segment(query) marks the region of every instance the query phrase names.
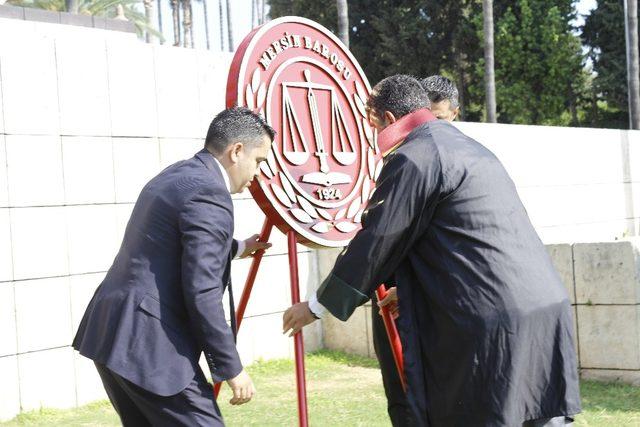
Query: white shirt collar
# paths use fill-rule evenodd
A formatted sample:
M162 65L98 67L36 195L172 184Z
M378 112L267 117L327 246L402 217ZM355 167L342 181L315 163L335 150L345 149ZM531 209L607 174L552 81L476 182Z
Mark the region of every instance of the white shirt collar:
M227 189L230 193L231 191L230 184L230 180L228 175L225 169L218 159L214 156L212 154L212 156L220 169Z

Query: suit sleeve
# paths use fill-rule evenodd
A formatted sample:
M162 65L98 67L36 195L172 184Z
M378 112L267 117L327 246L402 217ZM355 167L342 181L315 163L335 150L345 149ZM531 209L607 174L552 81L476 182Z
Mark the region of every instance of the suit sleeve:
M239 249L240 243L237 239L233 239L232 241L231 252L231 258L234 259L239 255Z
M219 188L205 187L194 193L186 202L179 219L182 247L182 284L184 301L188 311L191 326L199 340L203 350L214 381L218 382L233 378L241 372L242 368L232 331L226 321L222 301L225 287L223 282L232 244L233 224L233 215L231 209L231 201L225 204L225 198L230 197Z
M377 187L363 216L363 228L353 239L337 260L332 271L319 288L317 294L318 302L339 319L346 321L358 306L364 304L379 285L390 278L399 265L404 261L418 238L424 233L436 207L441 185L441 174L440 161L436 150L432 149L427 168L420 168L410 159L403 154L393 153L389 156L377 182Z

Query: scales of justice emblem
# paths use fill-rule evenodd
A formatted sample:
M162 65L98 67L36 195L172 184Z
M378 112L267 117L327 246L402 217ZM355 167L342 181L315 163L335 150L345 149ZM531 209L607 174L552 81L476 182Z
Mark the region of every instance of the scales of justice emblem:
M227 82L226 107L244 106L263 116L277 133L266 160L260 166L260 173L248 189L266 216L259 240L267 242L274 225L287 235L292 305L300 301L297 249L298 242L308 246L333 247L346 246L361 228L362 218L383 165L376 133L369 124L365 107L370 91L369 83L356 60L338 38L319 24L303 18L285 17L271 21L248 34L238 48L231 64ZM300 331L294 335L294 343L299 421L299 426L308 427L303 337ZM253 257L236 313L236 324L240 327L264 252L258 251ZM399 337L388 309L383 308L383 317L399 372L403 372ZM384 285L376 291L379 299L384 297Z
M247 107L262 115L277 133L267 159L260 167L260 175L250 186L251 193L267 216L282 232L295 231L299 242L311 246L338 247L346 245L361 227L362 215L374 190L376 180L383 166L375 130L369 125L365 106L370 89L367 79L354 57L333 34L315 22L301 18L278 18L255 30L245 38L232 62L227 85L227 106L238 105Z

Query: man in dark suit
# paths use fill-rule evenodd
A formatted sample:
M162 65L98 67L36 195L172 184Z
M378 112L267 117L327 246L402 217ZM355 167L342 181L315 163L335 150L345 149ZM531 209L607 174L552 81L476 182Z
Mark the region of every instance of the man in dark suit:
M252 381L242 367L235 344L234 334L225 319L222 300L225 289L230 290L230 262L236 251L243 255L268 247L253 237L239 244L233 240L233 206L230 194L242 192L258 172L260 163L265 160L275 132L261 117L244 108L230 108L218 114L210 125L204 148L192 158L171 165L150 181L141 191L126 229L122 244L112 266L87 307L73 343L75 349L94 361L108 395L124 426L165 425L223 425L223 420L209 384L197 362L203 351L214 382L227 381L233 392L232 404L248 403L255 391Z

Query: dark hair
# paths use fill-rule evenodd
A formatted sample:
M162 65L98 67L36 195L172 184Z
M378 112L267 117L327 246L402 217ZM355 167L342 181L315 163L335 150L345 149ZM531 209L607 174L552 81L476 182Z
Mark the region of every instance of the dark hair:
M458 107L459 103L459 92L454 82L448 78L440 75L434 75L423 79L420 82L429 97L430 101L434 103L443 101L444 100L449 100L452 109Z
M391 112L397 119L419 109L430 107L430 103L429 98L417 79L408 75L397 74L384 79L375 85L367 102L367 106L378 113Z
M244 107L233 107L221 111L212 121L209 127L205 142L205 147L216 154L222 153L231 142L240 141L245 142L250 146L258 146L261 142L261 136L268 135L273 142L276 133L274 129L259 115Z

